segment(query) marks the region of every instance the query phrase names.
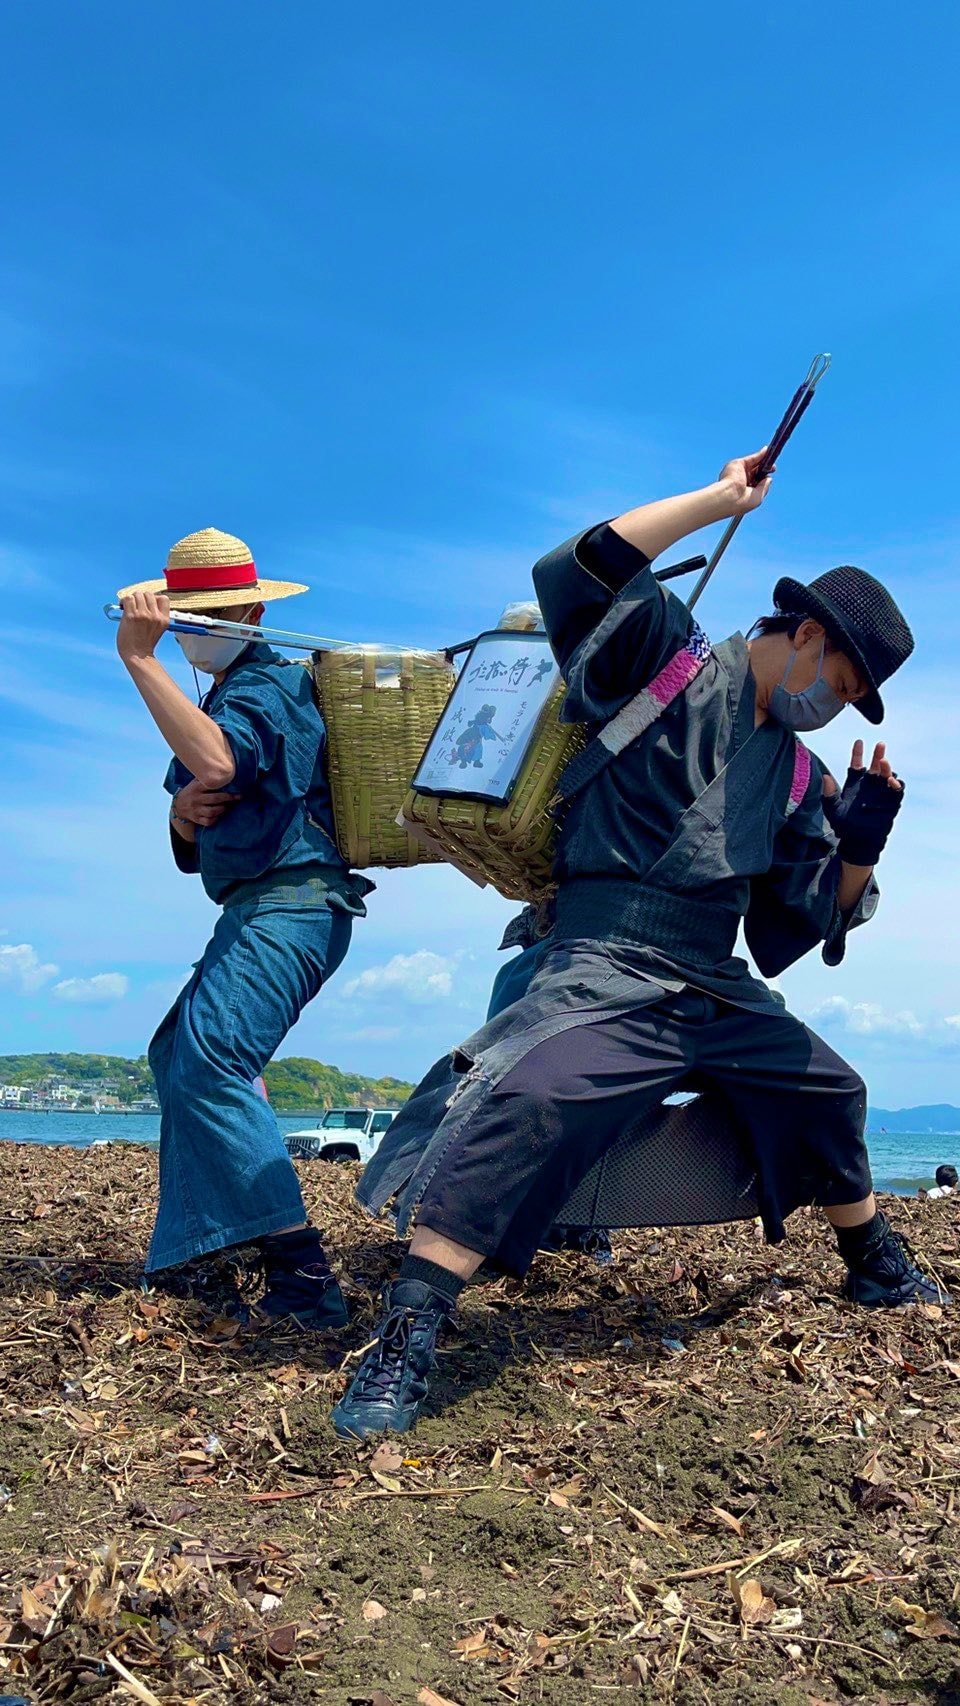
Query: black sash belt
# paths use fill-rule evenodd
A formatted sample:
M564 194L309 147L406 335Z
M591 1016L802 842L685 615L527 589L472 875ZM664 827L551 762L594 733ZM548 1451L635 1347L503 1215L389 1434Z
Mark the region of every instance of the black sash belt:
M561 884L557 894L555 935L557 939L586 938L652 948L681 961L708 968L717 966L733 954L739 925L739 915L725 908L643 885L639 882L600 878L575 880Z

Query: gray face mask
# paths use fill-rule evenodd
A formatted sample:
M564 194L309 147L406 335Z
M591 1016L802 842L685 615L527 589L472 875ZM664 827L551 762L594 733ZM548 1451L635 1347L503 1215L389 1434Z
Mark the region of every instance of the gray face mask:
M799 692L789 692L785 685L797 656L793 653L781 682L771 690L767 708L769 715L784 727L796 732L804 732L821 728L834 719L845 707L845 702L822 676L826 642L824 638L821 648L816 679L809 687Z

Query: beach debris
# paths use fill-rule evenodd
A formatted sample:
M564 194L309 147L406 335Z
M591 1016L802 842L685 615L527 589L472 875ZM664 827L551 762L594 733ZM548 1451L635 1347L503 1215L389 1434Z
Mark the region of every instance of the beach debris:
M742 1622L744 1626L770 1622L776 1610L775 1600L765 1594L759 1580L751 1578L741 1582L733 1572L727 1574L727 1585Z
M891 1602L891 1610L906 1620L906 1633L923 1640L934 1639L960 1640L960 1630L955 1624L938 1613L896 1597Z
M350 1170L300 1168L307 1199L357 1298L355 1325L340 1344L284 1324L219 1318L198 1299L138 1290L156 1180L156 1155L133 1146L82 1152L18 1145L4 1151L10 1235L0 1300L0 1692L53 1706L139 1699L175 1703L338 1697L360 1706L465 1706L466 1697L532 1706L630 1688L643 1698L778 1699L791 1679L807 1699L898 1699L954 1687L960 1614L960 1346L951 1314L858 1315L838 1299L840 1276L831 1237L818 1217L794 1216L775 1286L770 1253L745 1226L616 1233L618 1269L601 1274L574 1253L538 1259L524 1287L505 1281L470 1288L441 1356L436 1387L446 1406L409 1438L356 1449L334 1444L327 1417L398 1251L354 1206ZM958 1273L957 1213L924 1208L925 1254L938 1272ZM908 1229L912 1205L884 1201L893 1221Z
M743 1519L737 1517L728 1511L717 1505L712 1505L711 1509L713 1513L722 1524L733 1531L738 1537L742 1538L744 1530Z

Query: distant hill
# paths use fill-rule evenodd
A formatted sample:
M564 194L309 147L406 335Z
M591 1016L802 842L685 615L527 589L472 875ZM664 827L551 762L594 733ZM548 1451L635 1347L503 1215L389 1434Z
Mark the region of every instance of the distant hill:
M289 1057L275 1061L266 1070L265 1077L271 1102L278 1109L306 1109L336 1106L398 1106L408 1098L414 1086L393 1078L373 1079L306 1058ZM50 1078L68 1085L110 1090L122 1103L131 1103L156 1092L146 1056L133 1059L93 1054L67 1053L0 1055L0 1084L34 1085Z
M0 1056L0 1083L25 1086L36 1085L51 1079L73 1086L81 1086L92 1094L107 1087L123 1102L129 1103L155 1093L153 1078L145 1056L134 1059L89 1053L38 1053Z
M414 1087L409 1083L389 1077L373 1079L304 1057L288 1057L273 1061L264 1074L271 1102L278 1110L323 1108L333 1106L399 1106L408 1098ZM69 1084L110 1089L126 1104L156 1092L145 1055L134 1059L87 1053L38 1053L0 1056L0 1084L33 1085L50 1078ZM882 1126L889 1132L960 1132L960 1108L949 1104L934 1104L891 1110L873 1106L868 1112L868 1130L876 1131Z
M408 1098L414 1088L412 1084L389 1077L378 1079L343 1072L337 1068L304 1057L285 1057L271 1063L266 1070L265 1079L271 1102L277 1109L367 1105L385 1107L398 1106Z
M868 1114L868 1130L875 1131L882 1126L889 1132L960 1132L960 1108L947 1104L933 1104L893 1110L870 1108Z

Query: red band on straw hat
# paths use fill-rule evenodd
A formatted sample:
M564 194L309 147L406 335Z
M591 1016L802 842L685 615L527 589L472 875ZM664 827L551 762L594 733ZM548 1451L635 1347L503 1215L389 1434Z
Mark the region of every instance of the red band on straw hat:
M223 589L228 590L237 589L256 584L258 578L255 563L250 561L244 564L228 565L193 565L186 567L166 568L165 577L168 588L172 591L202 591Z

